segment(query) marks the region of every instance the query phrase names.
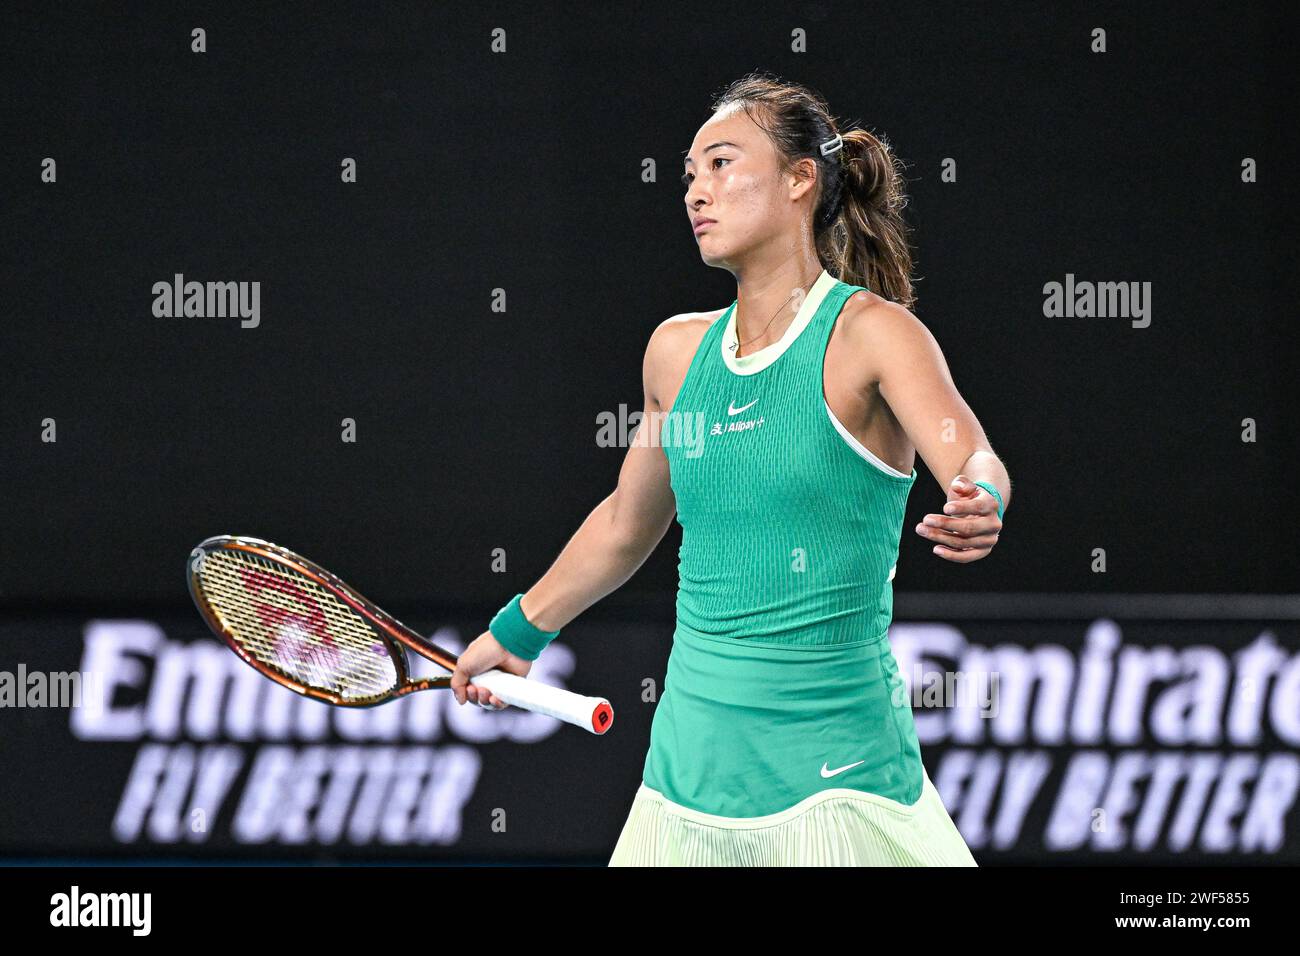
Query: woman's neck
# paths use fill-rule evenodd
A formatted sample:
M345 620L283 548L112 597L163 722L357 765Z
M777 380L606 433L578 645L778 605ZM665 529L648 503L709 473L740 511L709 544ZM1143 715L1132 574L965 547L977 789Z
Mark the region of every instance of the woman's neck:
M754 353L780 340L793 321L808 291L824 270L816 256L792 259L769 269L746 269L744 273L737 276L736 335L739 344L735 354L740 357Z

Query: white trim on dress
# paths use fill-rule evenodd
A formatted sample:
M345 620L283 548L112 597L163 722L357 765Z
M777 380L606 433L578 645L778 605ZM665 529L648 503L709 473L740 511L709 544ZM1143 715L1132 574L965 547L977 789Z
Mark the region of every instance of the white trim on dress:
M778 341L754 353L736 358L734 347L738 341L736 330L736 311L732 310L721 338L720 347L724 363L736 375L751 375L769 366L786 351L809 323L827 294L839 281L824 269L808 291L793 321Z
M922 804L921 798L910 806L878 794L847 788L829 788L811 795L788 808L766 815L747 817L730 817L712 814L675 803L660 792L642 782L639 787L645 797L661 803L666 811L677 817L699 824L718 828L751 830L783 825L797 818L817 805L829 802L859 801L874 805L905 817L913 816ZM929 782L923 771L922 796L926 795L924 783Z
M844 441L858 454L868 462L891 476L906 479L911 478L912 475L902 473L886 463L874 454L859 441L841 422L834 414L824 396L823 403L831 422Z

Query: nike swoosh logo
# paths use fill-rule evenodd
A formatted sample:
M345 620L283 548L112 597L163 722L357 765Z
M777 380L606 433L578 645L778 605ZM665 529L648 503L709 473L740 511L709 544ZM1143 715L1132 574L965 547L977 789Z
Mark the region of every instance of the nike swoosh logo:
M820 772L823 778L831 778L848 770L865 763L865 759L833 770L828 770L828 766L825 762Z
M728 414L729 416L733 416L742 412L756 404L758 400L757 399L740 408L734 407L734 402L729 403Z

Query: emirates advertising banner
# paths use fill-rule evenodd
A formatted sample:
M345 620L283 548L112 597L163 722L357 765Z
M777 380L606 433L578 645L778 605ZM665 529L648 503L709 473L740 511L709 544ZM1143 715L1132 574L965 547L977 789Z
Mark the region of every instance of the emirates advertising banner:
M158 617L13 616L0 622L0 856L7 860L359 861L602 864L607 861L639 780L671 640L671 620L653 625L577 621L535 663L532 678L612 701L614 727L600 738L551 718L511 708L500 712L458 705L447 691L430 691L368 709L337 708L303 698L257 674L188 615ZM1166 863L1293 864L1300 862L1300 626L1285 599L1271 617L1219 608L1201 618L1179 610L1166 614L1044 614L1051 601L1036 600L1033 618L1011 612L981 620L972 610L926 619L924 602L900 595L900 613L889 635L931 777L980 864ZM456 652L482 630L482 621L424 621L434 642Z

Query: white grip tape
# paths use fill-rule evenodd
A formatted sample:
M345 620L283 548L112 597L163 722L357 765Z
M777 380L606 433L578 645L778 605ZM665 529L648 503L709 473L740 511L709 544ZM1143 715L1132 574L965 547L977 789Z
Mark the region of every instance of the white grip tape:
M585 696L499 670L494 669L472 677L470 683L485 688L507 704L550 716L583 728L592 733L603 733L608 727L608 721L598 730L595 722L597 711L602 708L611 713L609 702L602 698Z

